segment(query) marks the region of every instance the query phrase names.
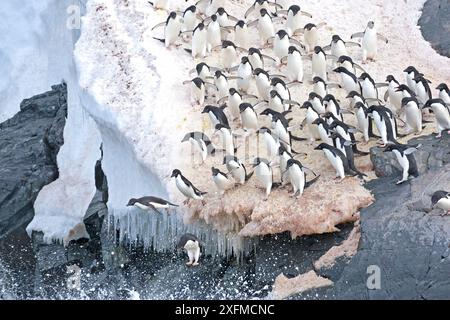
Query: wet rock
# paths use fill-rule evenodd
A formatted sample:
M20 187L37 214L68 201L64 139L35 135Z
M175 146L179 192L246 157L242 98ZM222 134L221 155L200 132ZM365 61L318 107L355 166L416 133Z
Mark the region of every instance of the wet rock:
M34 216L33 204L40 190L58 177L58 170L56 162L56 156L63 142L63 132L67 115L67 92L65 84L53 86L51 91L23 101L20 107L20 111L12 118L0 124L0 238L4 237L9 233L28 224Z
M450 17L450 2L447 0L427 0L424 5L421 16L418 22L424 37L437 52L445 56L450 57L450 38L448 35L450 28L449 15Z

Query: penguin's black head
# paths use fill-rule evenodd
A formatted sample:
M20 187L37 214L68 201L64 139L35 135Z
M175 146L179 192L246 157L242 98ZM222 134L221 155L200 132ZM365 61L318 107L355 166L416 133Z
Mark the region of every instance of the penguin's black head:
M286 85L284 81L278 77L273 77L271 80L271 85L273 86L277 86L275 85L280 84L284 87L286 87Z
M190 140L189 139L193 136L193 133L189 133L187 134L183 137L183 138L181 142L185 142Z
M265 127L261 127L257 132L259 134L263 134L265 133L272 134L271 130L269 128Z
M449 92L449 89L447 85L448 84L443 83L439 84L436 88L436 89L441 91L443 90L447 92Z
M367 25L367 27L371 29L374 28L375 24L374 21L369 21Z
M402 71L408 73L417 72L416 68L413 66L408 66L407 68Z
M256 157L253 162L252 166L255 167L262 163L263 162L262 158Z
M237 93L238 94L240 93L234 88L230 88L229 91L230 96L231 96Z
M357 102L354 106L355 109L363 108L367 108L366 107L363 103L359 101L360 102Z
M349 62L353 64L353 61L351 57L344 55L343 55L339 57L337 61L337 62L341 64L348 61Z
M294 46L290 46L288 49L288 53L291 54L295 52L299 52L299 50Z
M329 119L327 118L331 118L335 119L336 118L334 114L332 112L328 111L329 112L325 112L323 115L324 118Z
M335 98L332 94L327 94L323 99L324 103L325 102L333 101L336 105L337 103L337 102Z
M236 49L236 45L231 41L227 40L223 40L222 43L222 48L225 48L223 49L230 47L230 46Z
M197 26L197 29L202 30L206 27L205 26L201 21Z
M218 78L222 76L224 76L222 72L223 71L218 70L216 71L215 72L215 77Z
M288 160L287 163L286 169L289 169L292 165L296 164L299 165L300 163L300 162L292 158Z
M309 31L314 28L316 27L316 25L312 23L309 23L305 25L304 29L308 30Z
M278 150L278 153L280 156L284 154L283 153L287 152L287 151L286 147L282 144L280 144L280 146Z
M256 77L257 76L262 73L264 73L262 74L266 73L263 69L259 68L255 68L257 69L254 69L253 73Z
M333 72L340 73L348 70L344 67L340 66L341 67L338 67L333 70Z
M217 22L217 16L218 15L214 14L211 16L211 20L215 22L216 20Z
M280 30L276 33L280 39L282 39L287 36L288 36L287 32L284 30Z
M323 52L322 48L320 46L316 46L314 49L314 53L316 54L320 54L318 53Z
M295 15L301 10L300 7L301 6L295 5L291 5L288 10L289 11L290 11Z
M409 102L416 102L417 104L417 100L413 97L404 97L401 102L402 107L407 106Z
M231 161L239 162L237 157L236 156L226 155L223 160L223 164L226 164Z
M320 77L316 76L313 78L313 84L320 83L318 82L325 83L325 81Z
M386 144L388 145L384 148L383 152L391 152L396 149L395 146L395 144Z
M137 201L137 199L133 198L131 198L128 203L127 206L133 206Z
M220 129L225 129L230 130L230 127L227 126L223 124L216 124L215 126L215 130L218 131L222 130Z
M243 28L245 26L245 22L243 20L239 20L236 24L235 26L240 26L238 27Z
M266 109L259 114L262 115L267 116L272 114L273 112L273 110L269 108Z
M338 41L342 40L339 35L333 35L332 37L332 41L333 43L337 43Z
M361 97L361 96L358 92L354 91L352 91L345 97L348 98L354 98L356 96Z
M175 19L177 15L177 13L173 11L171 13L170 11L169 18L171 19Z
M188 7L185 11L185 13L189 11L192 11L190 12L195 13L197 9L195 5L192 5Z
M225 10L223 7L219 7L217 11L217 13L220 15L222 15L227 12Z
M249 48L248 53L249 55L258 54L256 55L261 56L261 53L259 49L254 47L250 47L252 48Z
M172 172L171 178L172 177L178 177L181 173L181 171L177 169L174 169Z
M248 108L249 108L253 109L252 105L249 103L242 103L239 105L239 109L241 113L242 112L246 110Z
M263 7L260 11L260 15L263 17L266 15L268 15L268 13L266 9L264 8Z
M398 84L400 83L395 79L396 78L392 75L388 75L386 78L386 82L390 82L392 81Z
M270 92L270 96L272 99L279 95L277 91L275 90L271 90Z
M248 56L243 56L241 59L241 63L244 64L249 63L249 59Z
M215 176L219 174L220 172L220 170L214 167L211 167L212 175Z
M320 123L323 123L324 122L322 118L316 118L312 123L312 124L316 124L316 125Z
M326 148L327 144L323 143L319 144L316 148L315 146L314 150L322 150Z
M406 91L410 93L412 93L411 89L406 85L404 84L402 84L398 86L395 91L398 92L402 91Z
M319 99L321 103L323 101L322 97L318 94L314 92L310 92L308 96L309 101L310 100Z
M213 111L213 107L215 107L211 105L207 105L207 107L206 105L201 113L203 114L204 113L209 113L212 109Z
M305 109L312 108L312 104L308 101L305 101L300 108L303 109Z
M361 74L358 79L363 80L368 79L366 78L371 79L370 75L369 74L364 72L364 73Z

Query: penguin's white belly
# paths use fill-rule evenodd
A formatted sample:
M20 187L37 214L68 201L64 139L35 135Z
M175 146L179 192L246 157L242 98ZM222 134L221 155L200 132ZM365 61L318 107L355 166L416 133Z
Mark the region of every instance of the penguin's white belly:
M274 157L278 154L279 147L279 143L277 143L273 137L268 133L265 133L265 139L268 156L272 159Z
M295 52L289 55L288 54L287 65L287 70L288 76L291 81L295 81L302 82L303 80L303 75L304 75L302 58L298 52Z
M201 153L203 161L205 161L207 156L207 150L205 142L202 140L196 140L192 138L189 139L189 140L193 149L195 149Z
M176 185L180 192L184 195L189 198L198 199L202 199L202 197L197 196L194 191L192 187L186 185L182 180L180 176L177 176L175 182L176 180Z
M377 99L377 93L376 89L371 82L367 79L361 83L362 91L362 95L367 99L371 98L372 99Z
M317 83L315 83L313 87L313 91L317 94L322 97L325 97L327 93L327 91L323 83L319 82Z
M345 139L349 141L351 141L351 137L350 137L349 133L346 132L342 127L338 126L337 125L336 130L344 139Z
M207 77L210 77L211 75L211 74L208 68L207 67L203 67L198 75L198 77L202 79L203 81L207 81Z
M416 87L416 93L418 97L418 101L423 104L425 104L426 103L428 99L428 95L425 88L424 87L422 83L418 83Z
M411 128L415 131L417 132L422 130L422 115L421 111L417 108L413 107L406 107L406 121Z
M233 94L229 99L228 107L233 118L235 118L239 117L240 109L239 111L239 106L242 102L242 100L239 96L238 94Z
M358 85L350 76L344 73L341 73L342 84L343 84L345 90L349 93L352 91L360 92Z
M435 115L438 129L439 132L445 129L450 129L450 114L447 108L444 107L440 105L441 106L432 106L433 111Z
M206 56L207 33L205 29L204 30L202 31L198 31L194 33L192 40L192 54L194 58L199 56L203 58L204 57Z
M188 240L184 246L184 250L185 249L188 251L194 251L198 249L199 248L199 244L198 241L196 241Z
M258 128L258 122L256 114L250 109L248 108L242 112L241 115L241 119L244 129L249 130L257 130Z
M332 165L336 171L337 174L342 178L346 177L345 176L345 172L342 160L340 157L336 156L334 156L332 152L330 150L326 149L324 149L325 154L327 158Z
M279 138L281 144L282 142L284 146L289 145L290 141L290 138L289 133L286 129L281 123L282 122L278 122L275 124L275 128L274 132L275 136Z
M347 50L344 43L341 41L336 42L338 43L333 43L331 47L331 54L338 58L342 56L348 56L347 51ZM353 69L349 69L347 70L351 70Z
M289 175L291 183L294 188L294 193L299 192L301 196L302 195L304 190L305 184L305 178L304 174L300 168L296 165L292 165L289 170Z
M207 35L208 45L208 51L221 44L221 40L220 27L218 23L216 22L211 22L211 23L208 27Z
M221 99L229 95L229 88L228 81L223 77L219 77L221 78L215 78L215 84L217 88L217 100Z
M443 100L446 104L450 104L450 96L443 90L442 89L439 93L439 98Z
M317 76L321 78L325 81L327 81L326 65L326 61L322 54L320 56L315 54L313 54L312 61L312 73L313 79L316 75Z
M317 126L320 137L320 138L322 141L323 142L332 145L332 141L330 137L328 135L325 129L322 125L318 125L320 126Z
M389 95L389 99L391 106L395 107L395 111L398 112L398 111L401 107L401 100L403 99L403 95L401 92L397 92L395 91L395 87L390 85L388 89Z
M294 16L291 11L290 13L289 11L286 24L286 31L290 37L296 30L301 28L301 20L300 13Z
M370 119L367 119L365 114L362 108L359 108L356 114L358 126L358 129L362 131L366 142L369 140L368 130L368 126Z
M172 20L174 19L170 20L166 27L165 32L165 46L167 47L170 45L175 43L178 39L179 35L181 31L181 25L179 21L174 21Z
M258 76L256 79L257 89L258 89L259 97L262 100L268 100L269 96L270 87L270 83L264 75L264 79L262 76Z
M264 65L262 60L257 54L253 54L248 56L249 57L249 61L252 66L253 66L253 69L255 69L259 68L263 69L263 67Z
M236 182L240 184L244 184L246 176L244 168L241 166L239 166L239 167L231 171L231 174L233 178L234 178Z
M214 176L213 179L215 183L219 190L224 191L231 187L231 181L222 175L220 174Z
M393 152L396 156L397 160L403 169L405 171L409 170L409 161L407 157L408 156L402 156L398 150L393 150Z
M271 108L271 109L281 113L282 111L283 113L284 109L283 105L281 101L278 97L273 97L275 98L271 98L269 102L269 108Z
M272 173L271 169L269 169L267 165L263 164L261 164L257 166L255 172L261 184L266 188L270 187L272 184Z
M150 203L157 209L165 209L169 208L169 205L167 204L152 203Z
M305 30L304 35L304 40L308 47L309 51L312 51L317 44L318 40L318 36L317 29L313 28L315 29L308 30Z
M362 45L363 51L364 53L365 51L365 58L373 59L376 57L377 53L377 34L375 28L369 29L371 28L368 28L365 33L363 37L361 45Z
M188 11L184 16L183 21L183 31L190 31L194 30L194 29L197 24L197 19L196 14L191 12L192 11Z
M238 76L242 78L243 79L237 79L237 85L239 89L245 92L247 92L249 88L252 75L252 71L250 65L248 64L243 65L241 64L238 69Z
M204 86L202 86L199 88L194 84L192 82L191 89L191 97L193 101L197 101L201 104L203 104L205 96L205 90Z
M323 105L320 101L319 99L315 99L310 103L312 103L313 109L319 114L325 113L326 111L325 107Z
M284 57L288 55L288 53L289 45L290 45L288 37L287 36L282 39L280 39L277 37L275 37L274 44L273 43L274 48L274 52L276 57L280 60Z
M220 130L221 134L223 143L223 146L227 155L234 155L234 145L233 138L230 132L228 131L225 132L221 131Z
M249 47L248 30L248 29L245 25L244 28L237 27L235 33L235 44L240 47L247 49Z
M260 33L261 43L264 44L272 37L274 36L274 29L273 24L268 15L264 16L265 17L260 18L258 24L258 28Z
M448 211L450 210L450 199L446 198L442 198L436 203L436 207L437 206L442 209Z
M235 66L237 62L236 63L237 57L236 52L234 48L230 46L222 50L222 62L224 67L227 68L231 68Z

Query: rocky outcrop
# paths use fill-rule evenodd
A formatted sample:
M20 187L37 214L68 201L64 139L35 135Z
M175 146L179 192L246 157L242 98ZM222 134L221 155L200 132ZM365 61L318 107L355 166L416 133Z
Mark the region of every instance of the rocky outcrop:
M58 170L56 159L59 149L63 143L63 132L67 115L67 92L65 84L52 86L51 91L23 101L20 107L20 111L12 118L0 124L0 238L4 237L9 233L20 227L24 226L30 222L34 214L33 204L42 187L58 178Z
M450 4L448 0L427 0L424 5L421 16L418 22L424 38L431 43L432 46L436 51L445 56L450 57L450 38L448 35L449 28Z
M431 194L438 189L450 190L450 136L446 135L441 140L437 139L433 136L426 136L410 140L409 144L421 143L422 147L415 155L421 176L399 186L395 184L397 168L389 153L382 153L377 149L372 150L372 157L375 161L378 172L394 172L394 176L373 180L365 186L374 194L376 201L370 206L361 211L361 239L358 252L348 264L341 262L333 267L335 271L328 274L335 283L334 287L325 293L328 298L344 299L449 299L450 283L448 279L450 267L450 216L442 216L439 209L431 210ZM372 281L376 275L379 269L379 286L369 288L366 281Z

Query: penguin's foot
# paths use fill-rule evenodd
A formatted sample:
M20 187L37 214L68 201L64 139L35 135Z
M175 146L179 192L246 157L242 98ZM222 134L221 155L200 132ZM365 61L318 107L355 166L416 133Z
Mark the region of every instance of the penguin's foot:
M441 132L440 134L439 132L436 136L436 138L441 138L442 136ZM450 130L449 133L450 135Z
M191 265L194 266L198 266L200 264L197 262L195 262Z
M406 181L408 180L399 180L401 181L397 181L396 184L397 185L399 185L405 182Z
M185 263L187 264L186 265L190 266L194 263L190 261Z

